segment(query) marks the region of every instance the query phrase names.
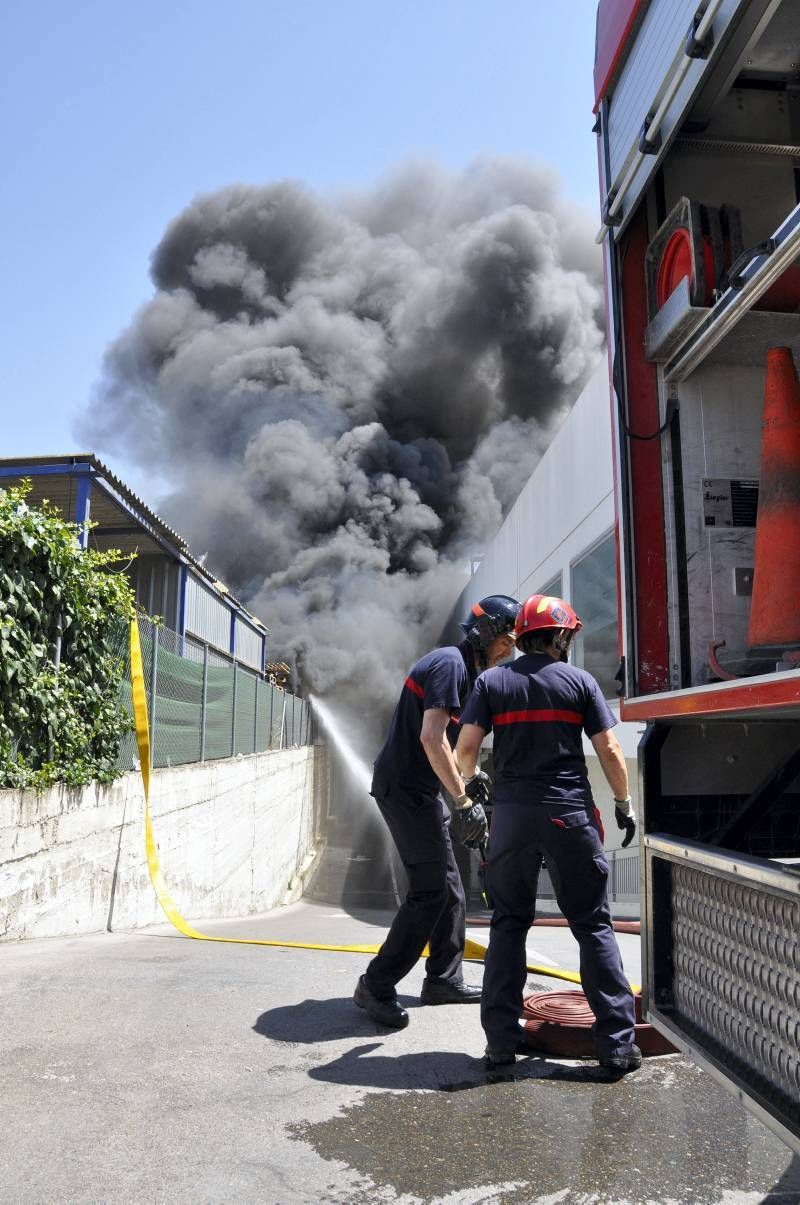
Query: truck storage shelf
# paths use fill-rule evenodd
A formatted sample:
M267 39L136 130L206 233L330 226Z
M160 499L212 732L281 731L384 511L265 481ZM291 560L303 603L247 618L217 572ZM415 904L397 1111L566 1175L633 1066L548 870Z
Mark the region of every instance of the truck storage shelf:
M759 366L764 365L767 349L778 346L790 346L796 352L800 351L800 313L748 310L741 315L737 322L718 344L711 347L700 363L742 366ZM646 357L652 362L667 363L674 360L693 333L712 312L711 307L692 306L689 301L688 283L685 277L647 328L645 340Z
M744 319L752 314L755 303L797 258L800 251L800 205L796 205L771 236L762 244L750 250L750 262L714 305L703 313L698 313L699 307L688 307L695 313L685 314L684 298L688 301L688 287L682 296L671 297L675 312L657 316L648 329L647 341L651 354L666 358L664 377L667 382L679 382L686 379L719 345L733 336L735 342ZM666 328L659 341L653 336L660 320ZM779 320L797 318L797 314L779 314ZM770 334L770 346L781 346L780 342ZM727 359L731 363L739 363L736 359Z
M800 670L787 670L750 677L745 677L646 695L632 696L622 700L620 713L623 720L636 721L669 718L690 720L701 716L746 719L766 718L771 714L779 713L782 718L800 718Z
M761 367L765 364L767 351L771 348L788 345L797 354L800 350L800 313L792 313L751 310L744 314L733 329L705 358L704 363L751 367Z

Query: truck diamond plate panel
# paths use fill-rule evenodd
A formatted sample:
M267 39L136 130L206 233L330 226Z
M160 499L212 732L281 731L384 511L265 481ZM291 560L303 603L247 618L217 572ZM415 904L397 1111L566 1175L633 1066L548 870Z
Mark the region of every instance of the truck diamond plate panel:
M796 1124L800 1125L800 943L800 902L744 883L736 883L699 868L686 865L672 865L673 1008L690 1030L711 1041L711 1047L757 1093Z

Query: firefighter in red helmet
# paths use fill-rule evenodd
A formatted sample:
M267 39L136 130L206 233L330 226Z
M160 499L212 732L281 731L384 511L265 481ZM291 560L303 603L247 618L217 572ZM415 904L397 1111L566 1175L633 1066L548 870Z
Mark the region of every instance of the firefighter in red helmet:
M514 1063L526 973L525 938L534 918L538 873L545 858L559 905L580 947L581 983L596 1019L595 1040L601 1065L618 1074L637 1069L642 1056L634 1041L634 1002L612 926L607 894L609 868L603 852L603 830L589 785L582 743L584 732L591 741L615 799L617 824L626 831L626 846L636 833L625 760L611 729L617 722L593 676L567 663L571 641L583 624L564 599L536 594L523 603L516 624L517 650L523 654L510 664L480 674L464 711L455 755L462 775L474 773L478 751L486 734L493 730L494 806L486 882L493 909L480 1015L487 1039L486 1066L491 1068Z
M408 876L409 890L382 946L357 983L354 1001L379 1023L400 1029L408 1024L408 1015L397 1000L396 985L418 961L426 944L430 947L421 997L423 1004L478 1003L481 992L463 982L462 963L465 934L465 895L451 845L451 833L464 844L475 849L486 836L487 775L474 769L465 781L459 773L452 752L458 730L458 716L479 671L513 656L518 601L505 595L491 595L474 605L462 629L466 637L459 645L435 649L412 666L405 681L383 747L376 760L371 791L391 833ZM443 788L454 801L452 816L443 799Z

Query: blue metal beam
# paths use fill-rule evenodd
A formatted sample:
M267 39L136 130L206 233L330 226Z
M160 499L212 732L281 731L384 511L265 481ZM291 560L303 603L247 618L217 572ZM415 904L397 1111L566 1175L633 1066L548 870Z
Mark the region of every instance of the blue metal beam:
M38 465L0 466L0 478L18 477L31 477L53 475L86 476L96 476L96 470L88 463L82 462L74 465Z
M59 475L93 479L97 487L126 513L174 558L181 563L185 563L184 555L166 539L130 504L107 485L94 467L86 462L79 462L72 465L67 464L0 466L0 479L12 477L31 477Z
M78 543L82 549L86 549L88 545L91 498L91 477L86 473L80 473L78 477L74 515L74 521L78 526Z
M89 513L83 509L88 500L90 481L133 520L137 526L137 530L141 529L179 563L181 575L179 582L179 635L185 636L186 586L188 561L185 555L175 547L130 504L107 484L92 464L82 461L71 464L0 466L0 479L59 475L79 477L75 522L84 523ZM235 652L235 622L237 613L248 627L253 627L252 623L232 600L225 599L225 604L231 608L231 625L229 649L232 656ZM121 527L100 529L109 534L127 534L126 529ZM268 627L263 635L264 663L266 665L266 650L269 633ZM86 490L86 498L82 497L84 486ZM86 546L85 537L82 546Z

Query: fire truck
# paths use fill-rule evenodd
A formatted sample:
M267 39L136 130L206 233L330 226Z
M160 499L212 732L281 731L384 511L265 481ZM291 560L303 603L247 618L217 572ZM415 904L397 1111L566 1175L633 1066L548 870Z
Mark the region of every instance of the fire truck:
M792 0L599 0L594 81L603 245L617 509L621 717L646 724L639 751L645 1013L654 1026L731 1090L794 1149L800 1152L800 382L800 1Z

